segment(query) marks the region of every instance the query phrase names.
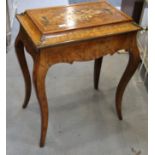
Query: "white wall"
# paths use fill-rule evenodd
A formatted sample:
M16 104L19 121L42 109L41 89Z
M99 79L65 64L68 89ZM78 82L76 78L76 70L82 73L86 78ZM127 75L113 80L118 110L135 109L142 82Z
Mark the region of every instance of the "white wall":
M19 13L23 12L27 9L38 8L47 7L61 5L66 5L68 4L68 0L19 0L18 5L17 12Z

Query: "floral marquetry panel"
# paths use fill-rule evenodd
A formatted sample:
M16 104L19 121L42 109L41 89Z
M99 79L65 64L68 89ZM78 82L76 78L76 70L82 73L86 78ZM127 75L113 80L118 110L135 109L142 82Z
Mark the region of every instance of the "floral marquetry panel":
M63 7L59 7L47 8L31 10L26 11L26 12L28 16L34 23L43 35L44 34L50 34L63 31L75 29L93 27L91 26L96 26L108 24L113 23L122 22L131 20L131 18L119 11L114 8L110 5L105 2L101 2L95 3L97 2L92 2L90 3L86 3L74 5Z
M96 38L101 37L133 31L137 31L140 27L134 24L131 18L122 12L116 9L105 1L100 2L90 2L77 4L66 6L53 7L37 9L27 10L23 13L17 16L18 20L29 36L34 44L39 48L45 47L68 42L84 40Z

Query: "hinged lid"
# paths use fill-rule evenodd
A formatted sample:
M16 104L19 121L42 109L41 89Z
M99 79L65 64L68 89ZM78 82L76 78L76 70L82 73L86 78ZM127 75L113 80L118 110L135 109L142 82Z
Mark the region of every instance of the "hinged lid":
M110 24L115 23L130 21L132 20L130 17L120 11L117 10L109 4L103 1L104 2L79 3L81 4L66 6L45 8L39 9L27 10L26 13L28 16L36 26L43 36L44 35L49 35L55 33L72 30L75 29L80 29L84 28L93 27Z
M86 40L101 37L109 36L117 34L130 32L137 31L141 29L139 26L134 24L131 17L113 7L105 1L100 2L90 2L77 4L66 6L53 7L37 9L28 10L22 14L16 15L22 27L28 35L29 37L37 48L41 48L49 46L53 46L62 44L67 43Z

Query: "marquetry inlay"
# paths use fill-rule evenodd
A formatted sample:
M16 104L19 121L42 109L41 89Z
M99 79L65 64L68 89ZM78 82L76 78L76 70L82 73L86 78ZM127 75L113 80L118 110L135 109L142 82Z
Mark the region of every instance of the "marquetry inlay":
M70 6L62 7L47 8L31 10L26 11L26 12L28 16L34 23L43 35L44 34L51 34L69 30L92 27L97 26L114 23L129 21L132 19L121 12L117 10L110 5L104 2L99 2L97 3L85 3L81 5Z

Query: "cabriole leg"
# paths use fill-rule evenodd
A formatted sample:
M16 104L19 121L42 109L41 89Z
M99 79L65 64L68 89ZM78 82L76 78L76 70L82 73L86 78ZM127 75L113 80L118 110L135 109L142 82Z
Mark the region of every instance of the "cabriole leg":
M20 31L16 39L15 46L16 53L21 69L24 77L25 85L25 97L24 101L23 108L26 108L28 104L30 98L31 92L31 80L30 75L27 64L24 51L24 47L23 43L20 38Z
M103 57L96 59L94 65L94 89L98 90L96 89L98 89L99 80L101 68Z
M40 147L43 147L45 143L47 130L48 126L48 104L47 100L45 84L45 80L48 69L48 67L46 66L41 65L38 60L34 63L34 69L33 76L34 84L36 92L37 97L39 102L41 115L41 134L40 143Z
M136 35L134 39L133 45L130 49L129 54L129 61L125 71L118 85L116 93L116 108L118 117L121 121L123 119L122 114L122 108L121 110L122 104L122 97L124 93L126 87L128 83L132 77L136 70L139 64L140 60L139 50L136 43Z

